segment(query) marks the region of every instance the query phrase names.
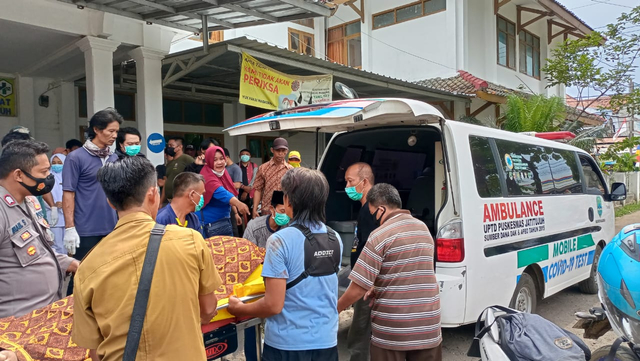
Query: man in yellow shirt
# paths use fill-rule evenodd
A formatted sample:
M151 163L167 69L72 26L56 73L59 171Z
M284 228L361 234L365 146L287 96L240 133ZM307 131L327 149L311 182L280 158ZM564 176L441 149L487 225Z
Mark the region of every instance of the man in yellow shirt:
M98 178L110 204L118 213L119 220L113 232L104 238L84 259L76 275L74 293L74 319L71 339L80 346L90 349L93 360L109 361L122 359L144 258L161 197L157 189L155 169L149 161L142 157L130 157L114 163L105 164L98 172ZM221 280L215 268L211 254L200 233L191 229L168 224L160 244L136 360L192 360L205 361L206 357L200 325L208 323L216 313L217 302L214 292L221 284Z

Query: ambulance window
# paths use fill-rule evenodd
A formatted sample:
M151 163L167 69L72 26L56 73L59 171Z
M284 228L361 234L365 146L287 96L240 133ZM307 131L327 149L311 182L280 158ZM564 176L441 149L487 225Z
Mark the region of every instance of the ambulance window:
M550 194L554 193L554 185L552 176L547 161L542 157L545 152L543 147L527 144L507 141L496 139L496 144L501 157L500 161L504 170L508 194L512 196Z
M594 170L593 164L586 157L580 156L581 167L582 167L584 177L583 180L585 184L587 194L600 195L605 196L605 188L597 170Z
M526 195L569 194L582 193L582 187L579 170L574 152L552 148L500 140L496 140L498 151L502 156L501 162L505 173L508 194L513 196Z
M501 197L502 195L501 186L496 164L488 139L482 137L470 136L470 146L475 177L478 194L483 198L494 197Z
M582 187L579 170L575 153L571 151L550 148L544 147L545 153L542 160L546 160L548 167L553 179L555 194L578 194L582 193Z

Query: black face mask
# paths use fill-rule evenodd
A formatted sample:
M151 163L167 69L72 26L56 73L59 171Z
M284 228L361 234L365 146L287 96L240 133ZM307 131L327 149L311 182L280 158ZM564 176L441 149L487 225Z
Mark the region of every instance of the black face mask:
M377 209L373 216L375 220L375 225L378 227L380 227L382 218L386 212L386 208L385 207L381 207L383 208L383 211L379 218L377 217L379 209Z
M34 177L26 171L22 171L25 175L35 181L37 183L33 186L29 186L22 182L18 182L33 195L36 196L41 196L51 192L55 184L55 178L53 174L49 174L46 178L38 178Z
M176 153L175 154L175 149L172 147L166 147L165 152L168 156L175 157Z

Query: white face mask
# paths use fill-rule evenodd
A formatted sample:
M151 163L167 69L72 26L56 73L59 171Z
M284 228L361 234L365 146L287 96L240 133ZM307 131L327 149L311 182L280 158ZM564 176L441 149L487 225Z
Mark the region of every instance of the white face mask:
M225 169L224 169L220 172L216 172L216 171L212 169L212 171L216 176L221 177L224 175Z

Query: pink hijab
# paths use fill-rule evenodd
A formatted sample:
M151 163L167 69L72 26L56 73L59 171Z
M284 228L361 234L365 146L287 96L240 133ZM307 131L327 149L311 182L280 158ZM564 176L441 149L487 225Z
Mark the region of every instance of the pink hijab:
M224 157L224 150L218 146L211 145L207 150L205 154L205 164L200 173L205 178L205 184L204 205L206 206L210 201L216 189L223 187L237 197L239 192L235 188L231 178L226 169L223 175L219 177L213 173L215 154L219 151Z

